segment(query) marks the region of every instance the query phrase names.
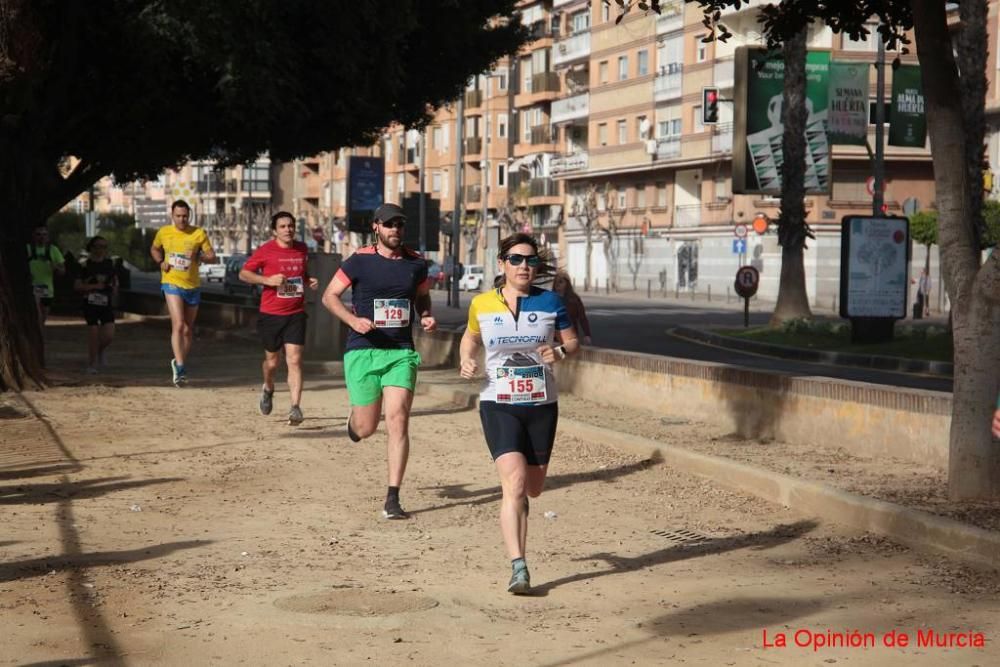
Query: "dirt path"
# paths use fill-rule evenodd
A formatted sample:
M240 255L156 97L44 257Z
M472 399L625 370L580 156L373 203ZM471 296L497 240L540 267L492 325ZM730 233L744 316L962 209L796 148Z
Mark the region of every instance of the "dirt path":
M347 396L338 376L308 376L303 406L307 420L297 430L283 423L288 394L278 391L274 416L256 415L259 355L254 345L200 339L189 366L193 385L183 391L168 386L166 330L150 324L125 323L112 350L112 370L98 377L85 376L81 327L58 322L53 326L49 360L60 385L44 392L0 396L0 628L0 665L390 664L515 665L829 665L992 665L1000 659L1000 612L994 595L969 584L969 573L878 539L813 520L594 442L559 438L547 492L533 504L528 560L538 595L512 598L503 591L509 574L496 523L498 489L476 414L418 395L412 427L413 451L402 498L414 519L388 523L377 518L385 486L384 435L354 446L343 432ZM986 648L797 648L792 633L856 630L879 637L894 629L908 632L982 632ZM591 416L611 426L616 410L592 405ZM789 648L764 648L764 630L772 644L777 633L787 633Z

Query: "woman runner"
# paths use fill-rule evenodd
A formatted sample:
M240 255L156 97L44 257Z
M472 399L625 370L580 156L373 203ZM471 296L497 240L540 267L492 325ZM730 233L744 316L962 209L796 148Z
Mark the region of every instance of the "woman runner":
M553 292L539 288L533 283L550 277L552 268L545 253L540 253L537 242L530 235L517 233L500 242L497 288L475 297L470 305L468 323L460 348L460 375L468 380L476 374L479 347L486 346L486 383L480 395L480 415L486 441L500 478L502 490L500 517L501 532L512 564L512 574L507 590L516 595L530 592L530 577L525 559L529 497L538 497L542 492L555 436L558 418L557 389L551 366L577 351L579 343L561 298Z

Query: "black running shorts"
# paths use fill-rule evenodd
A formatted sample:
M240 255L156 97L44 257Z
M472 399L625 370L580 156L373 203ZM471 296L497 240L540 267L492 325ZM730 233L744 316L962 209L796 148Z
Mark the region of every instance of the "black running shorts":
M520 451L525 457L528 465L545 465L549 462L554 442L558 419L558 406L556 402L540 405L520 405L502 404L491 401L481 401L480 406L480 415L486 441L494 460L504 454Z
M115 317L114 312L110 306L98 306L86 303L83 306L83 315L88 326L96 326L115 322Z
M289 315L274 315L263 313L258 313L257 324L257 330L265 350L269 352L276 352L281 350L285 344L290 344L304 346L305 342L307 317L305 311Z

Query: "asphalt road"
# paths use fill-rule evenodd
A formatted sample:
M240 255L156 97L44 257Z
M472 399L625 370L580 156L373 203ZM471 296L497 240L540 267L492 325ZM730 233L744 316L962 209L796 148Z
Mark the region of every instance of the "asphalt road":
M740 328L744 317L742 303L734 298L727 304L724 297L712 302L691 300L687 298L657 297L647 298L645 292L613 295L582 294L587 310L595 346L781 372L802 376L829 377L878 384L951 392L952 380L938 377L779 359L692 342L669 335L668 330L680 326L699 328ZM454 327L464 325L468 306L474 294L461 293L458 308L448 306L446 292L434 291L432 295L435 313L441 325ZM150 292L158 290L158 274L132 273L132 289ZM771 304L751 302L750 326L766 324L770 316ZM208 283L202 289L209 294L223 294L222 283ZM832 312L817 312L816 316L836 318Z

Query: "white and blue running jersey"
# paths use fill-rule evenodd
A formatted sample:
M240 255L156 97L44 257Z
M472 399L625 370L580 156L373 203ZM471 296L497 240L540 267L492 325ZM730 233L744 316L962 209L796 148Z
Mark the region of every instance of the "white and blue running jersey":
M505 302L499 288L476 296L470 304L468 326L470 332L480 335L486 352L486 383L480 394L480 400L517 404L542 404L555 402L557 398L557 386L550 366L542 361L537 349L540 345L552 345L557 331L568 329L572 326L563 301L556 293L532 286L528 296L518 298L516 310L512 312Z

